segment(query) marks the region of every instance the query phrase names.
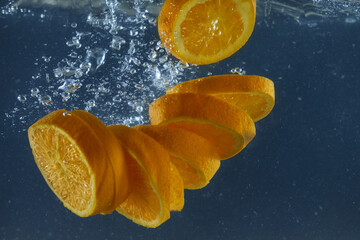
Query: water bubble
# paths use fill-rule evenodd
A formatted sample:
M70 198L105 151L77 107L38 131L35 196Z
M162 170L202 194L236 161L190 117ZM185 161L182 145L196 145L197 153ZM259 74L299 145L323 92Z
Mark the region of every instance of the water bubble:
M74 51L71 51L71 52L68 56L72 58L78 58L78 54Z
M86 57L86 62L91 64L91 68L95 71L101 66L105 63L106 55L108 51L107 49L99 48L93 48L95 49L90 49L86 51L87 56Z
M37 74L32 76L32 80L33 78L35 80L40 78L41 76L41 74L39 73Z
M58 89L64 91L64 92L73 93L79 88L82 86L81 82L77 79L65 79L64 81L63 79L62 85L58 87Z
M63 76L63 72L61 68L56 68L52 71L54 71L54 76L57 78L59 78Z
M105 87L104 85L100 85L98 88L98 91L104 93L109 93L110 91L110 89Z
M70 26L73 28L76 28L77 27L77 23L73 22L73 24L72 22Z
M65 111L64 113L63 111L63 116L67 117L65 116L71 116L71 113Z
M43 57L42 55L43 60L46 62L50 62L51 58L51 56L44 55Z
M126 43L125 39L122 39L124 38L118 36L114 36L111 42L110 47L117 50L120 50L122 45Z
M39 94L40 90L37 88L32 88L31 91L31 96L34 97L35 97Z
M91 99L86 102L85 103L86 107L85 110L87 111L92 110L90 109L96 106L96 101L93 99Z
M62 97L62 101L65 102L66 102L70 99L71 95L69 92L61 92L60 95Z
M132 40L131 40L129 45L128 54L132 55L136 52L135 45L134 41Z
M139 113L141 113L143 111L143 107L141 106L136 106L135 111Z
M234 74L245 75L246 73L247 72L243 69L239 67L234 67L236 68L233 68L229 71Z
M130 32L130 36L137 36L139 32L136 30L131 29Z
M49 106L51 104L52 100L51 96L44 94L46 95L40 95L38 98L39 102L43 105L45 106Z
M23 103L25 103L27 99L26 95L18 95L17 99L19 99L17 100Z
M76 69L74 75L75 78L81 78L83 75L83 71L80 69Z
M149 57L149 60L153 62L157 61L156 60L157 55L157 51L156 50L152 50L148 57Z
M66 42L66 45L70 47L77 46L81 46L80 41L78 38L73 37L72 39Z
M168 55L163 55L163 56L159 58L159 62L161 63L165 63L168 59Z
M115 95L112 100L114 101L112 102L121 102L122 100L122 96L120 95Z

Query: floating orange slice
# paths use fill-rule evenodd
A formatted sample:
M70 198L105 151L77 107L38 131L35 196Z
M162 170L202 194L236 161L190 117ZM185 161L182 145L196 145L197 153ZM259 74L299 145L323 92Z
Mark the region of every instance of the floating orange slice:
M220 75L216 76L213 76L191 80L179 84L174 87L167 90L167 94L176 93L183 93L187 92L191 93L210 94L218 98L220 98L241 108L251 116L255 122L263 118L269 114L273 108L275 103L275 94L273 82L269 79L264 77L251 75Z
M166 0L161 10L158 20L158 32L163 43L170 52L176 57L183 61L193 64L207 64L217 62L230 56L240 49L248 40L254 28L256 11L256 0Z
M169 160L169 155L163 147L153 139L145 134L135 129L120 125L115 125L107 127L112 131L123 146L125 150L125 157L130 171L131 187L132 191L128 197L117 209L117 211L138 224L148 227L157 227L170 217L170 210L181 210L184 204L184 190L181 178L177 170Z
M30 143L36 163L42 174L49 186L66 207L76 214L83 217L101 213L108 213L113 211L116 207L122 203L129 193L128 173L123 156L122 149L115 137L102 122L88 112L82 111L73 111L57 110L42 118L29 128L28 133Z
M214 150L209 141L195 133L179 128L173 128L162 125L143 125L134 127L138 130L143 132L153 138L167 150L170 156L170 159L178 169L184 183L184 189L200 189L207 185L216 172L220 168L220 163L218 155Z
M150 122L155 125L160 124L165 124L172 127L177 127L189 130L198 134L208 139L218 152L220 159L225 159L234 155L240 151L252 140L255 135L255 128L254 123L250 116L241 109L235 106L213 96L191 93L177 93L163 96L154 101L149 108Z

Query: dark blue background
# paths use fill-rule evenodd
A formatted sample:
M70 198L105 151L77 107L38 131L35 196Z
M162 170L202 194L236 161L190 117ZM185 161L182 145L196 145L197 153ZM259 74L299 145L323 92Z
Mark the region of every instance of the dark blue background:
M263 75L273 80L276 88L276 104L272 114L257 123L257 135L245 150L231 159L222 162L222 166L209 185L204 189L185 192L185 206L182 212L172 214L171 219L156 229L146 229L131 222L118 214L80 218L66 210L47 186L35 164L28 144L27 135L9 121L2 121L0 144L1 165L0 170L0 239L209 239L267 239L335 239L354 240L360 238L360 122L360 23L348 24L338 21L325 21L312 28L281 16L273 16L269 19L259 19L249 42L235 55L219 63L201 68L192 78L199 77L210 71L214 74L223 74L225 69L237 62L250 74ZM1 118L5 119L5 113L13 109L17 94L25 90L26 83L36 71L33 61L44 53L55 56L65 47L61 43L71 35L70 29L61 27L84 16L61 12L44 22L32 17L8 16L0 19L0 77L1 89L0 100Z

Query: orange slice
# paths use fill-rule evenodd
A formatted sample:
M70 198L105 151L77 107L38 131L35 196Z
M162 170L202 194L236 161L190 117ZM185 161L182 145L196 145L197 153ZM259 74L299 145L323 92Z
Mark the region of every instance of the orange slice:
M206 77L184 82L174 87L167 90L167 94L176 93L183 93L188 92L192 93L209 94L222 99L235 105L241 108L251 116L255 122L263 118L269 114L273 108L275 103L275 98L274 83L269 79L264 77L251 75L219 75L217 76Z
M136 223L146 227L157 227L170 217L170 210L181 210L184 204L184 190L181 178L177 170L169 160L169 155L163 147L153 139L145 134L135 129L120 125L114 125L108 127L115 135L120 142L124 147L126 160L130 171L131 187L132 191L128 197L116 210Z
M220 168L220 163L218 155L214 150L209 141L195 133L179 128L173 128L161 125L143 125L134 127L153 138L167 150L170 156L170 159L178 169L184 183L184 189L200 189L207 185L216 172Z
M28 133L30 144L36 163L48 185L65 206L79 216L84 217L101 213L108 213L113 211L116 207L122 203L129 193L129 186L127 172L122 150L116 139L103 123L94 116L87 112L83 111L73 111L57 110L42 118L29 128Z
M255 128L254 123L250 116L241 109L235 106L213 96L191 93L177 93L163 96L154 101L150 106L149 110L150 120L153 125L161 124L165 124L172 127L177 127L189 130L198 134L208 139L218 152L220 159L225 159L235 155L240 151L252 140L255 135Z
M254 28L256 11L256 0L166 0L161 10L158 20L158 32L163 43L170 52L176 57L183 61L193 64L207 64L217 62L230 56L240 49L248 40Z

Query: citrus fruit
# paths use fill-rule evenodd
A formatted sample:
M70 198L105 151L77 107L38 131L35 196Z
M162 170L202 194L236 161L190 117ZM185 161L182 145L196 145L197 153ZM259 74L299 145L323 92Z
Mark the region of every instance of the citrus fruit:
M87 112L83 111L72 111L58 110L43 117L29 128L28 133L30 144L36 163L48 185L65 206L79 216L84 217L101 213L105 214L111 212L124 201L129 192L128 173L123 155L122 149L115 137L99 119Z
M165 124L172 127L182 128L196 133L208 139L213 146L217 150L220 159L226 159L236 154L240 151L252 140L255 135L255 128L254 123L250 116L243 110L231 104L210 95L206 95L193 93L176 93L163 96L154 101L150 106L149 111L150 120L152 125Z
M240 75L235 74L231 75L222 75L206 77L184 82L175 86L167 90L167 94L176 93L183 93L187 92L205 94L210 94L218 98L220 98L241 108L251 116L255 122L263 118L269 114L274 106L275 100L274 83L269 79L264 77L252 75Z
M134 127L153 138L167 150L170 156L170 159L178 169L184 183L184 189L199 189L207 185L216 172L220 168L220 163L218 155L214 150L209 141L195 133L179 128L173 128L163 125L143 125Z
M163 147L153 139L145 134L133 128L120 125L113 125L108 127L114 134L125 150L125 157L130 173L131 192L128 197L117 209L117 211L138 224L148 227L156 227L165 221L170 217L170 210L181 210L184 204L184 190L181 178L177 170L169 160L169 155Z
M161 40L170 53L181 60L193 64L207 64L217 62L230 56L242 47L248 40L254 28L256 11L256 0L166 0L160 12L158 20L158 31Z

